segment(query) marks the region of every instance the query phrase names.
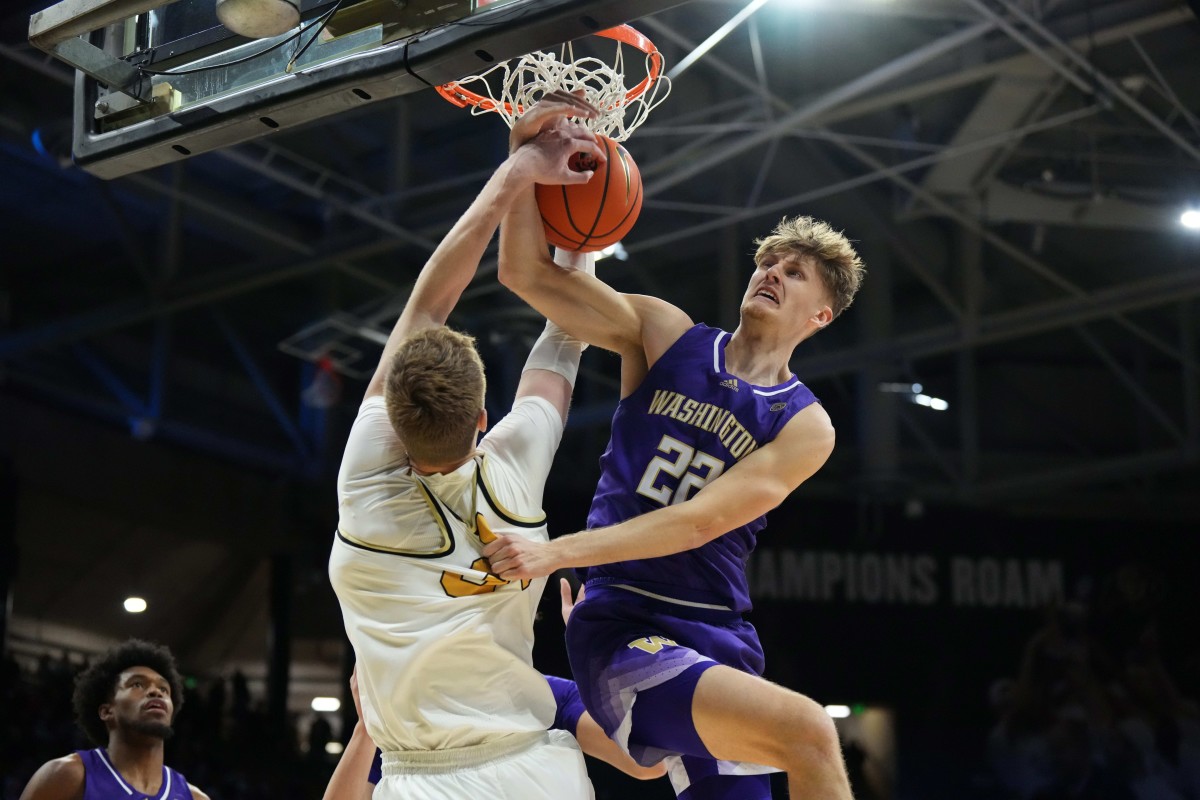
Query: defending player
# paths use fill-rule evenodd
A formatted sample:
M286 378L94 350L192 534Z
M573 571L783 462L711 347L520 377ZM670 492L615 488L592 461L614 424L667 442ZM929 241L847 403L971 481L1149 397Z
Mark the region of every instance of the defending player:
M187 783L183 776L163 763L164 741L172 735L172 722L183 701L181 678L169 649L133 638L110 650L77 677L73 701L79 726L98 747L45 762L34 774L20 796L21 800L130 800L145 798L160 800L209 800L205 793Z
M620 294L595 278L558 268L548 258L544 232L532 192L524 191L502 224L500 281L574 336L618 353L622 359L621 397L588 522L590 530L542 544L504 537L484 549L496 574L510 580L534 578L564 567L586 567L587 600L579 605L566 631L572 669L588 710L641 764L676 755L669 772L679 797L748 800L771 797L763 765L787 771L792 796L848 800L851 794L833 722L813 700L762 679L763 654L756 632L741 616L751 606L744 566L767 514L824 464L833 447L834 431L827 413L788 367L793 350L849 306L861 282L862 263L845 237L825 224L803 217L784 221L759 244L752 275L740 304L741 322L733 334L694 323L684 312L659 298ZM515 127L510 140L517 153L528 137Z
M545 580L507 582L489 574L480 550L498 533L545 542L547 535L541 504L544 484L562 433L581 346L550 324L530 353L511 412L477 443L486 426L484 370L472 339L443 326L471 278L517 187L531 186L533 174L546 183L582 182L589 177L566 167L572 152L599 150L584 128L563 122L505 161L429 258L388 341L349 437L338 480L340 517L328 568L355 654L365 729L383 753L383 773L375 797L415 800L511 795L534 800L566 800L593 796L579 746L566 731L547 731L555 716L555 697L532 663L533 621ZM523 129L530 135L568 114L590 116L595 110L570 96L530 113Z

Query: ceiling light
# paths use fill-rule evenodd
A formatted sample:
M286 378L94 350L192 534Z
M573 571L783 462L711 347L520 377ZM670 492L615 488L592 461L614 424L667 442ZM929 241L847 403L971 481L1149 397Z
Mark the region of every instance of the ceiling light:
M330 741L325 744L324 749L327 754L334 755L339 755L344 751L344 747L342 743L338 741Z
M845 705L836 704L834 705L828 705L824 706L824 709L829 716L836 719L845 718L849 717L851 714L851 710L849 706Z
M312 710L320 712L335 712L339 710L341 706L340 700L335 697L314 697L311 703Z
M141 597L132 596L126 598L123 603L124 609L130 613L143 613L147 608L147 602Z
M1196 230L1200 229L1200 209L1190 208L1181 213L1180 222L1185 228Z
M913 403L939 411L944 411L948 409L948 402L943 399L924 394L915 394L912 399Z

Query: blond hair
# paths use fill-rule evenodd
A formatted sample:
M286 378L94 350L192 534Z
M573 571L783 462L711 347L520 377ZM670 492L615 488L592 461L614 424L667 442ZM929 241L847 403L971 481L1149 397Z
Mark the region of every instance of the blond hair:
M757 263L770 254L793 253L801 257L810 257L814 259L831 295L831 304L834 318L850 306L861 284L865 271L862 261L848 239L825 222L806 216L800 216L793 218L783 218L775 227L769 236L754 241L758 248L754 256Z
M422 330L404 340L393 358L385 383L384 393L389 420L413 460L427 464L442 465L467 458L474 450L479 414L483 410L486 385L483 366L472 336L441 326Z

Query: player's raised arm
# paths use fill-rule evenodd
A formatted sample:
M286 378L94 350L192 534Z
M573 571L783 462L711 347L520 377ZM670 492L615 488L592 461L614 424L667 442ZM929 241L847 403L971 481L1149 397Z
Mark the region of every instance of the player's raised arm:
M443 238L422 269L405 306L385 345L379 364L368 386L366 396L381 395L388 366L400 343L410 335L423 329L444 324L464 291L474 277L480 261L509 204L523 189L532 187L534 180L560 184L586 182L588 174L570 171L566 163L570 153L582 150L591 152L600 150L583 128L565 126L547 130L539 148L513 154L496 170L467 210ZM569 113L576 116L594 115L595 111L585 106L555 106L542 111L543 116L562 119Z
M548 319L544 330L531 349L520 378L515 396L516 400L529 396L540 397L553 404L564 424L577 375L580 357L584 345ZM556 249L554 260L563 268L593 273L595 265L595 255Z
M653 361L692 323L686 314L663 300L621 294L589 274L557 266L550 256L532 185L510 198L511 208L501 226L499 280L542 314L578 339L618 353L626 358ZM537 146L549 129L535 109L517 120L511 133L510 142L514 153ZM574 114L571 95L555 93L542 99L537 106ZM535 178L536 183L552 183L552 174Z

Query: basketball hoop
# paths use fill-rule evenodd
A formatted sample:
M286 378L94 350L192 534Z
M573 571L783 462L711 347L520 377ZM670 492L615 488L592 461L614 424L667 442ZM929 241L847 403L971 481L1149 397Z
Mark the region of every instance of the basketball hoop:
M616 41L616 52L611 66L598 58L587 56L576 59L572 43L563 44L559 53L534 52L497 65L478 75L471 75L435 88L442 97L460 107L471 107L471 114L498 112L510 129L517 118L547 93L558 90L584 92L586 100L601 111L595 120L581 120L591 131L623 142L644 122L650 111L667 98L671 82L662 74L663 58L650 40L627 24L601 31L595 35ZM644 54L645 78L629 89L625 84L623 45L629 45ZM475 85L478 91L466 88L465 84Z

